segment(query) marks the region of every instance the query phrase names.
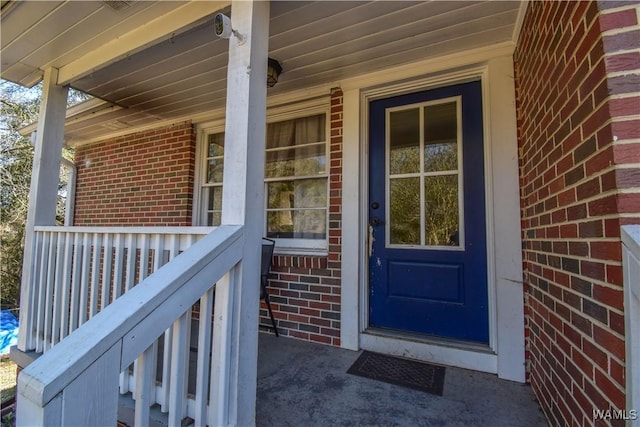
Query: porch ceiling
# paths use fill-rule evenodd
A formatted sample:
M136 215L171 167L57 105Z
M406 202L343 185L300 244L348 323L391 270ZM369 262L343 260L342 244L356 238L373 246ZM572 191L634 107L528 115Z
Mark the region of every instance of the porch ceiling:
M104 100L104 109L92 108L68 123L65 129L67 141L71 143L101 139L107 135L147 126L160 121L180 120L223 108L225 104L226 72L228 41L216 38L212 29L212 14L217 10L228 8L228 2L150 2L120 1L7 2L2 4L2 78L29 86L38 81L46 67L60 68L71 86ZM280 61L284 70L276 87L269 90L269 96L318 85L339 84L340 80L393 66L513 40L521 2L424 1L416 2L394 1L371 2L321 1L316 2L276 1L271 6L269 56ZM177 24L166 16L189 16ZM127 38L136 41L123 46L119 41ZM113 10L112 5L121 5L123 9Z

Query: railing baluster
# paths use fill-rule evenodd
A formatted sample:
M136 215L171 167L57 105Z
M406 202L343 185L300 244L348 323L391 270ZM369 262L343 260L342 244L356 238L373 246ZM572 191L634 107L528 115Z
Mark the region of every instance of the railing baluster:
M102 236L98 233L94 233L92 247L92 259L90 297L90 318L97 314L98 310L98 300L100 295L99 291L100 281L100 270L101 264L100 260L101 256L101 248Z
M30 327L21 329L21 336L26 350L31 350L35 348L36 344L34 330L37 320L38 304L38 277L39 253L41 246L41 235L35 233L34 237L32 251L32 258L28 267L32 272L28 286L30 286L29 299L21 302L21 315Z
M90 259L91 252L90 237L89 233L84 233L83 236L82 259L82 266L79 301L79 326L83 325L87 319L88 313L88 299L89 293L88 289L89 285Z
M103 240L103 254L102 277L102 293L100 303L100 311L110 304L110 298L112 275L113 239L112 235L110 233L106 233Z
M186 415L186 398L188 374L188 363L190 324L191 320L191 310L190 308L173 324L173 339L171 359L172 359L170 386L170 397L168 419L168 425L176 426L181 425L182 420Z
M158 270L164 263L164 256L163 258L164 250L164 236L156 233L153 237L153 258L152 271L154 272Z
M125 268L125 235L122 233L118 233L115 238L114 272L113 279L112 302L122 295L122 291L124 286ZM128 369L119 374L119 392L123 394L127 393L129 388L128 385Z
M170 404L171 384L171 376L172 364L175 362L172 360L173 346L173 326L165 331L164 338L163 365L161 392L162 399L161 406L161 411L165 413L169 411ZM175 234L171 235L167 249L169 262L179 254L180 236Z
M170 261L178 255L179 255L180 251L180 243L181 237L178 235L172 235L170 241L168 249L169 251L169 261Z
M61 311L60 339L64 339L67 335L69 327L69 318L71 314L70 305L71 291L72 255L72 233L65 233L64 260L62 276L62 280Z
M188 242L185 248L183 248L183 251L194 244L197 240L197 236L196 236L192 234L187 236L187 242Z
M35 261L38 265L37 275L34 275L37 292L34 295L36 303L34 317L35 321L35 329L32 333L35 341L34 346L36 352L40 352L44 351L44 319L46 303L45 301L47 284L46 277L48 254L50 247L50 237L49 233L42 233L42 244L38 251L38 255Z
M57 244L57 234L53 233L50 233L50 247L47 260L46 279L46 287L45 304L43 305L44 315L44 349L45 351L52 347L52 329L53 305L53 296L55 284L54 274L55 276L55 262L56 252L55 248Z
M149 272L149 234L143 234L138 236L138 244L140 248L139 269L139 276L138 280L139 282L143 280L148 276Z
M134 234L130 233L127 236L127 241L126 245L127 251L126 276L125 287L125 292L129 290L134 286L135 282L135 269L137 253L137 247L135 244L136 240Z
M163 260L164 246L164 235L158 234L153 234L152 246L153 256L151 269L153 274L155 272L164 264ZM162 393L163 389L161 385L159 388L160 395L156 397L156 380L157 358L157 354L160 340L164 340L164 333L154 344L155 350L153 382L153 403L157 403L162 404L163 397Z
M58 343L60 339L60 330L62 323L63 311L62 311L64 296L62 295L63 291L63 273L65 253L66 252L64 248L65 241L64 234L60 233L56 233L57 239L55 259L54 279L53 304L51 335L51 344L52 346Z
M115 261L113 278L113 282L112 301L115 301L122 294L124 271L123 269L124 265L124 237L122 233L117 233L115 240Z
M120 373L119 378L119 390L120 394L125 394L129 392L129 367L127 367L124 371Z
M80 302L79 302L81 291L81 282L82 260L83 249L81 233L75 233L74 239L73 258L73 267L71 287L71 297L70 320L68 333L70 333L78 327L79 319Z
M155 386L155 371L156 365L155 361L157 352L157 344L153 343L137 360L138 367L135 379L136 383L134 396L135 402L135 413L134 426L149 426L149 414L151 405L154 404Z
M195 401L195 425L206 425L207 421L207 412L209 380L209 370L211 358L211 337L212 329L211 320L214 296L214 289L210 288L200 299L200 306L198 340Z
M136 280L141 280L145 270L143 267L143 249L140 250L140 260L137 264L138 250L139 243L142 243L142 247L144 247L146 240L146 235L138 236L130 233L127 240L128 251L127 268L127 285L126 290L128 291L135 286ZM127 369L125 379L127 381L128 387L134 394L137 392L137 385L134 376L132 376ZM138 371L138 360L133 362L133 370L134 374ZM139 278L136 278L136 263L139 269L138 274Z
M165 413L169 411L170 391L171 392L170 386L172 345L173 341L173 327L166 329L164 334L163 363L162 368L161 391L161 402L159 402L161 406L161 411Z

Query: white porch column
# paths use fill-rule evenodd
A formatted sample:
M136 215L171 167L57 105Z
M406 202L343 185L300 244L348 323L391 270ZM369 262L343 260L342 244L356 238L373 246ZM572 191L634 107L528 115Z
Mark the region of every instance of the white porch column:
M43 84L43 88L38 121L30 189L27 219L25 230L25 245L22 272L20 326L18 345L19 350L27 351L32 349L32 332L28 329L33 323L33 308L31 302L32 281L31 277L33 273L32 258L34 239L34 226L41 225L55 225L56 203L58 189L60 165L61 163L68 87L57 86L58 69L50 68L45 71Z
M237 37L232 36L229 41L229 56L227 86L222 224L244 224L244 249L242 262L223 280L217 283L216 290L214 333L214 358L212 380L214 385L210 425L232 425L247 426L255 424L255 407L257 371L258 323L261 240L264 225L264 179L266 116L266 78L268 51L269 1L233 1L231 11L232 28L245 37L241 45Z

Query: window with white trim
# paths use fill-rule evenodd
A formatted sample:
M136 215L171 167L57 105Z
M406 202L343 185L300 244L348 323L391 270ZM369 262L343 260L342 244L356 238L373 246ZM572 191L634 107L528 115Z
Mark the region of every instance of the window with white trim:
M265 199L266 221L264 227L265 236L276 239L279 249L326 250L328 233L328 142L328 125L327 114L324 110L319 113L279 120L267 123L266 135L265 172ZM202 225L219 225L221 220L223 163L224 151L224 134L222 126L203 129L201 137L200 157L201 161L198 176L200 190L195 192L201 198L196 201L198 222Z
M215 225L219 225L221 221L222 199L223 163L224 149L224 132L207 133L206 138L205 171L203 175L202 192L201 204L203 208L204 224L210 226Z

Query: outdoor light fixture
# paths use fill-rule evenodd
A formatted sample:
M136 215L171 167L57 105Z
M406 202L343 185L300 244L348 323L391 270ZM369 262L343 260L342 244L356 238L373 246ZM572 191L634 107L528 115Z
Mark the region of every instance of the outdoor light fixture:
M221 38L228 39L233 35L238 39L238 44L241 45L245 43L246 37L238 32L238 31L232 28L232 24L230 18L224 14L219 13L214 16L214 31L216 35ZM267 86L271 87L275 86L282 71L282 67L278 61L268 57L267 82Z
M268 58L267 81L267 87L274 87L278 80L278 78L282 71L282 67L278 61L272 58Z
M221 13L217 13L214 18L214 29L216 36L221 38L228 39L233 35L238 39L238 44L242 46L246 40L245 36L241 34L236 30L232 28L231 21L229 17Z

